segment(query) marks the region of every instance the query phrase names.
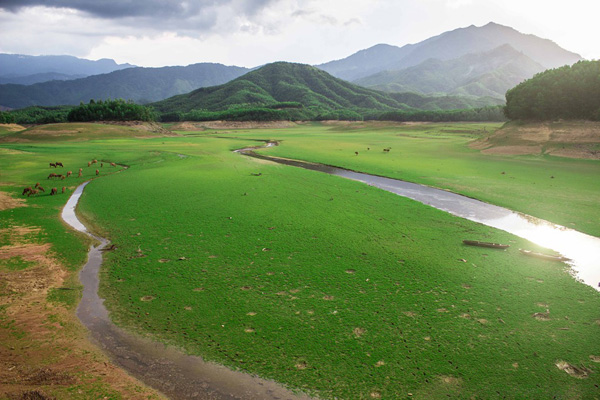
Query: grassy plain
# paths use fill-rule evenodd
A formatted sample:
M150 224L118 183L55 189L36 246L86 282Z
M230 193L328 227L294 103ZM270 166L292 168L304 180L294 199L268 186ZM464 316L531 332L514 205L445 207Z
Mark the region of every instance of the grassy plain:
M76 166L93 157L131 166L124 173L102 176L87 187L78 209L83 218L118 247L107 254L101 289L115 322L225 365L261 375L324 398L519 398L597 398L600 348L600 297L596 291L572 279L562 265L522 257L515 249L532 246L514 236L464 220L368 186L319 173L257 161L230 152L253 142L249 139L283 139L283 145L270 152L387 175L407 171L425 183L435 184L436 173L457 186L451 173L481 169L466 180L466 188L496 195L485 187L510 178L504 185L519 194L525 186L499 172L511 173L512 159L474 162L478 153L462 147L474 133L462 125L429 126L429 132L401 133L395 125L361 130L319 125L280 130L205 131L174 137L4 144L7 174L1 177L14 197L23 184L37 180L49 159L59 157ZM45 234L58 258L76 254L69 264L76 266L84 256L80 239L63 228ZM58 226L58 209L67 198L43 196L26 200L31 207L1 211L12 214L23 209L23 220L39 208L39 219ZM508 251L482 250L461 245L465 237L513 244ZM575 167L542 158L557 177ZM565 361L590 377L579 379L556 367ZM420 166L413 167L395 152L403 153ZM573 184L574 198L587 188ZM392 146L389 155L374 149ZM494 129L492 125L479 125L475 130ZM527 170L517 157L518 171Z

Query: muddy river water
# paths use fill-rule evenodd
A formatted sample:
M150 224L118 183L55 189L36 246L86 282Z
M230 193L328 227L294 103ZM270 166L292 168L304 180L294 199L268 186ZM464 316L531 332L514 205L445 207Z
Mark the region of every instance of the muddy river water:
M200 357L187 355L175 348L126 332L112 323L102 300L98 294L100 268L102 261L102 249L109 244L108 240L90 233L77 217L75 208L88 181L78 187L68 201L61 215L64 221L75 229L93 238L98 244L90 248L88 260L80 274L80 279L84 287L81 302L77 310L78 317L90 331L93 339L111 358L115 363L145 383L174 399L311 399L307 396L293 393L275 382L264 380L248 374L230 370L222 366L205 361ZM244 155L330 174L361 182L412 199L458 216L506 231L558 252L570 259L571 274L576 278L600 291L600 239L526 215L442 190L397 180L360 173L330 166L267 156L255 153L253 148L237 150ZM269 143L267 148L276 144Z

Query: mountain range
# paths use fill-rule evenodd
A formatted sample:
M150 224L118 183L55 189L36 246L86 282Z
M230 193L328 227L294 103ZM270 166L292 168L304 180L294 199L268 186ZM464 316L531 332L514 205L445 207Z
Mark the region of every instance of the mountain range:
M497 104L503 102L506 91L521 82L546 69L575 63L582 58L578 55L561 48L552 41L521 33L509 27L491 23L481 27L470 26L449 31L415 44L409 44L402 47L382 44L360 51L346 58L315 66L334 76L368 88L389 92L411 92L429 97L419 96L419 102L432 109L438 109L440 104ZM107 60L89 61L66 56L49 56L37 57L0 54L0 79L11 79L15 82L39 81L31 85L0 84L0 107L19 108L34 105L50 106L86 102L92 99L122 98L147 103L186 93L198 88L224 84L250 71L246 68L204 63L181 67L142 68ZM71 79L79 75L90 74L103 68L114 70L77 79ZM235 93L240 99L247 95L253 102L258 92ZM452 96L451 100L432 101L428 98L434 96ZM312 98L305 93L300 99ZM38 82L44 79L55 79L47 82ZM417 97L404 95L405 98L416 99ZM236 99L231 104L241 104ZM214 91L224 90L219 86Z
M448 60L457 58L467 54L486 52L506 44L523 53L547 69L572 64L582 59L580 55L567 51L548 39L543 39L536 36L521 33L512 28L491 22L481 27L471 26L446 32L415 44L410 44L400 47L384 44L380 44L358 52L343 59L330 62L316 66L335 76L346 80L353 81L387 70L400 70L417 65L429 59Z
M16 54L0 54L0 83L11 83L28 85L31 84L55 79L64 80L80 78L88 76L107 73L136 66L129 64L118 64L112 59L89 60L65 55L53 55L35 56Z
M65 81L54 80L25 86L12 84L0 85L0 105L15 108L21 108L36 105L48 106L65 105L74 105L94 99L117 99L121 98L134 101L138 103L146 103L161 100L179 94L189 92L200 87L217 85L227 82L240 76L250 70L246 68L209 63L201 63L182 67L144 68L140 67L123 69L106 74L95 75L84 78Z

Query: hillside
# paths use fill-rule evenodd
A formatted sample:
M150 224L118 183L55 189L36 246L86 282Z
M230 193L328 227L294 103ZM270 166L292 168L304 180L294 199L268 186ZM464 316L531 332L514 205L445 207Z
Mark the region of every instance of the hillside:
M29 84L41 81L46 73L48 80L54 79L52 74L56 74L71 79L78 77L109 73L118 70L134 67L132 64L117 64L113 59L88 60L70 56L59 55L35 56L16 54L0 54L0 78L2 83L12 83ZM19 82L14 82L18 78Z
M503 100L507 90L527 79L544 70L544 67L537 63L527 56L508 45L504 45L488 52L469 54L451 60L429 59L416 66L397 71L386 71L355 81L356 84L378 90L390 92L414 92L426 94L446 94L481 97L488 96Z
M213 87L201 88L189 93L151 104L160 113L183 113L199 110L213 112L236 109L263 107L274 109L288 109L302 119L314 118L318 114L337 111L348 111L355 112L424 109L433 110L481 107L494 104L494 100L486 99L471 100L457 97L428 97L416 94L388 94L361 87L334 77L319 69L308 65L282 62L278 62L264 66L226 84Z
M322 64L317 66L337 77L353 81L385 70L399 70L417 65L431 58L442 60L448 60L457 58L467 54L490 51L499 46L506 44L523 53L545 68L551 68L574 63L581 60L581 56L563 49L552 41L535 36L521 33L512 28L491 22L483 27L470 26L446 32L418 43L406 45L402 47L386 45L378 45L358 52L346 58Z
M0 105L13 108L20 108L36 105L45 106L68 105L74 105L94 99L114 99L121 98L141 103L146 103L163 99L178 94L185 93L200 87L218 85L229 81L247 72L247 68L225 66L220 64L204 63L180 67L146 68L131 68L69 81L50 81L27 86L19 85L0 85Z

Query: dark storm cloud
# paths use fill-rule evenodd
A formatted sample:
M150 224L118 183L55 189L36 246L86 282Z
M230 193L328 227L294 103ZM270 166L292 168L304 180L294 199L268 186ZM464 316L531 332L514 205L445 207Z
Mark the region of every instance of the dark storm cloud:
M40 6L48 8L63 8L77 10L93 17L112 20L119 19L127 20L128 25L155 27L165 21L169 25L173 25L169 22L176 20L184 27L188 29L195 25L200 29L213 25L209 21L214 19L220 8L230 8L237 14L251 17L276 0L146 0L142 1L136 0L6 0L0 0L0 8L12 12L17 12L25 8Z

